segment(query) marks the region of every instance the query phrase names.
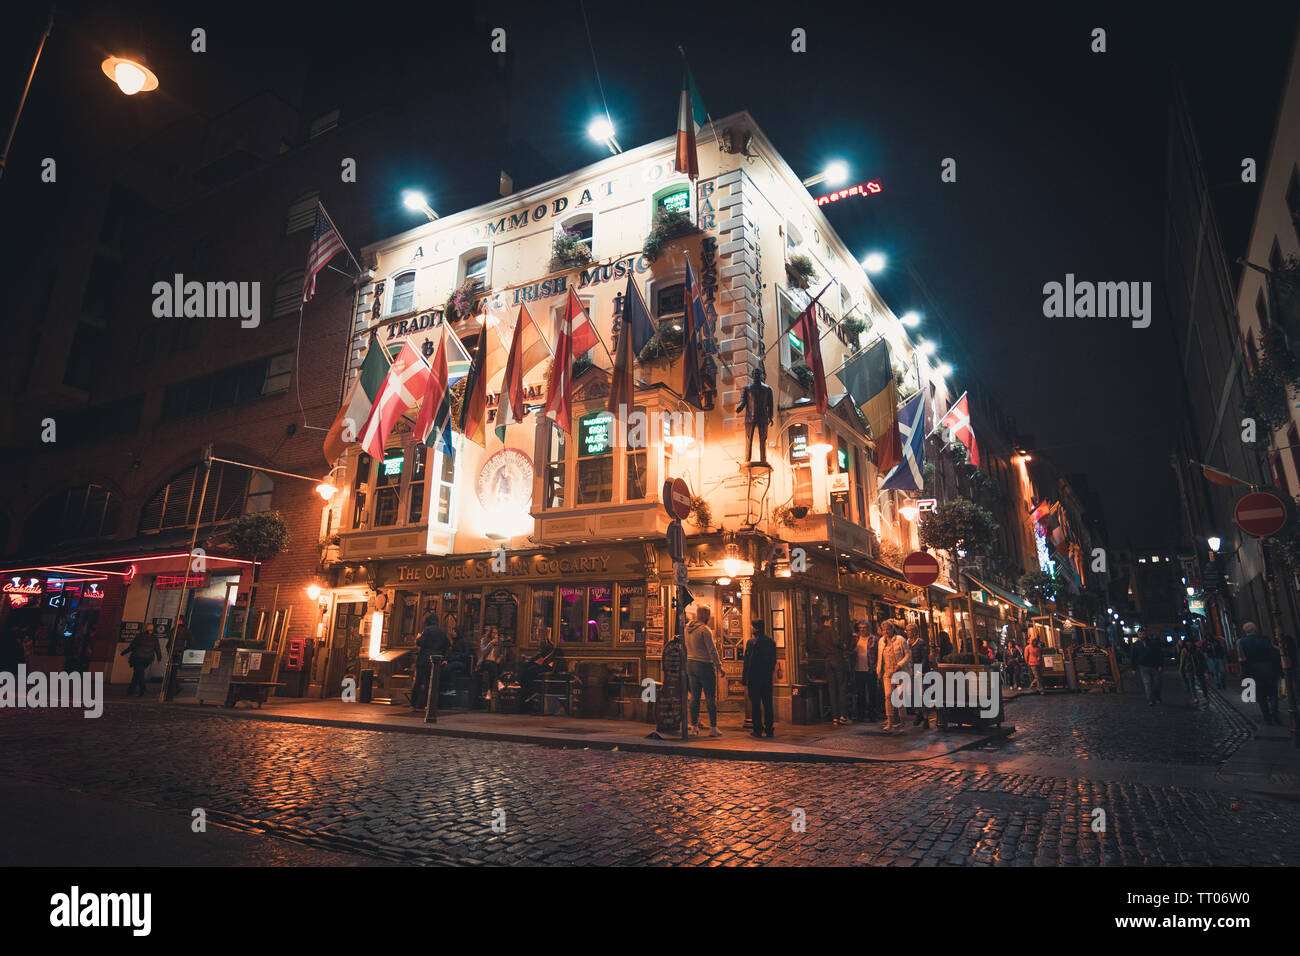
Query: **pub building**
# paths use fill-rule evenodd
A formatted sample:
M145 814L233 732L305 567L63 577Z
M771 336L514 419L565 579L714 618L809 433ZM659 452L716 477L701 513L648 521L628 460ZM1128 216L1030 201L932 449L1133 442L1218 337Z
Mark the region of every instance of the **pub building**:
M660 497L665 481L685 479L695 499L686 530L686 576L694 608L709 607L725 675L720 705L740 709L742 655L751 619L760 619L777 643L776 708L781 721L815 716L820 663L808 659L807 642L822 613L845 631L857 620L920 617L927 598L889 562L919 546L910 493L879 491L874 442L864 418L832 373L850 355L882 338L888 343L903 397L924 388L930 400L929 424L948 409L951 391L828 223L817 203L747 113L737 113L700 133L698 181L673 172L675 138L665 138L489 204L438 219L365 248L348 361L351 377L372 338L392 356L408 341L431 357L445 325L473 356L481 335L500 336L504 353L523 302L553 347L570 290L589 313L602 341L574 365L572 430L567 434L542 415L549 360L525 372L527 420L493 432L502 368L489 364L486 448L455 434L453 455L425 446L413 435L414 410L399 422L379 459L351 447L334 465L340 489L322 515L324 550L317 602L322 649L315 678L324 697L337 694L343 675L373 669L384 697L400 701L410 678L397 671L430 613L463 630L476 650L492 628L510 644L510 666L534 655L544 637L556 645L561 666L583 683L582 714L649 716L609 688L640 688L641 678L658 678L677 578L665 541L669 519ZM624 422L606 411L617 323L631 275L658 330L636 363L634 405ZM709 364L702 412L684 401L681 344L688 258L707 317L701 336ZM800 377L807 362L800 339L784 332L826 283L815 310L831 408L821 416ZM760 463L747 460L744 412L735 410L756 368L772 391L774 416ZM642 250L657 214L684 211L701 233L666 241L653 260ZM551 259L560 229L577 235L592 261L569 269ZM475 307L447 313L452 291L469 288ZM793 257L807 257L817 276L807 284L788 265ZM930 595L938 609L953 590L936 584ZM872 202L866 190L844 201Z

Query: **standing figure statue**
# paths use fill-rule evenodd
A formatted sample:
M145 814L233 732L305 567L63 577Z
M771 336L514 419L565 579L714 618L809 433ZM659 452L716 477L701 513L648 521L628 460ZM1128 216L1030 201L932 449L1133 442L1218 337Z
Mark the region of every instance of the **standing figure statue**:
M764 383L764 373L762 367L753 368L751 383L743 389L741 401L735 412L745 411L746 439L746 457L753 462L752 449L756 427L758 432L759 442L760 463L767 464L766 449L768 429L774 418L774 403L773 390Z

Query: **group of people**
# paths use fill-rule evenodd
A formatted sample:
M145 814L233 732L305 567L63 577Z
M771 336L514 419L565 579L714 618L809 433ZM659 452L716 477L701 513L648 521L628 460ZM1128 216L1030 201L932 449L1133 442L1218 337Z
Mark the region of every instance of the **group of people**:
M492 698L497 692L504 676L508 649L507 642L496 627L485 627L477 656L463 628L452 623L450 637L440 623L436 614L431 613L426 616L423 629L416 643L417 651L416 677L410 696L411 707L422 710L426 706L434 664L439 664L439 686L453 686L456 678L471 678L476 698ZM526 694L539 676L550 672L554 668L555 647L544 637L538 653L521 664L518 676Z

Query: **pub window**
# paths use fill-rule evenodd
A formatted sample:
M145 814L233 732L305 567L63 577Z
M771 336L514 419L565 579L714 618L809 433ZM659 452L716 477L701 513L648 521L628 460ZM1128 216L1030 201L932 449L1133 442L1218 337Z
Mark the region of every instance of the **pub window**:
M866 503L864 477L866 473L863 467L862 456L860 449L855 448L853 454L853 470L852 479L858 512L858 523L864 527L869 524Z
M273 482L270 476L264 472L255 471L250 474L248 491L245 502L244 514L262 513L270 510L270 505L273 488Z
M396 315L412 311L415 306L415 272L412 270L395 275L390 282L391 295L389 301L389 314Z
M627 470L625 488L625 501L638 501L647 497L648 485L647 469L648 457L647 451L648 439L646 408L634 406L629 423L628 434L628 449L625 458Z
M645 584L620 584L619 591L618 644L624 645L644 643L645 633L646 591Z
M606 410L582 416L579 421L577 488L576 505L603 503L612 501L613 487L613 415Z
M389 646L412 646L422 630L419 613L419 592L413 592L397 591L396 609L398 616L398 626L390 630Z
M436 488L437 499L435 521L443 526L450 526L453 518L453 500L455 488L455 450L460 439L453 433L453 454L449 455L441 450L436 451L435 472L438 477Z
M362 527L367 509L369 480L372 464L372 457L365 453L361 453L358 457L353 490L353 515L352 528L357 529Z
M409 524L418 524L422 521L424 514L425 477L426 467L426 446L420 442L416 442L413 447L411 458L412 462L408 496L409 500L407 520Z
M555 609L555 591L553 587L534 587L531 592L532 624L530 631L530 643L539 644L544 638L553 642L554 613Z
M285 235L291 235L302 230L311 228L315 223L316 211L320 195L319 191L309 191L301 194L290 203L286 216Z
M588 608L585 626L585 639L587 643L609 643L613 637L614 607L613 585L608 583L589 586L588 591Z
M562 586L560 590L560 639L558 643L580 643L585 630L586 616L586 587Z
M690 186L684 182L663 188L655 194L653 202L653 214L656 219L664 212L682 212L693 218Z
M662 343L671 348L681 347L683 340L683 330L686 304L684 283L677 283L656 290L654 298L655 315Z
M850 519L850 497L847 482L850 478L849 459L849 450L846 442L842 439L837 439L837 446L835 450L835 475L844 477L839 479L841 486L831 493L831 506L834 513L845 519Z
M406 458L403 448L399 445L387 449L384 456L379 463L375 479L375 509L373 527L388 527L397 523L400 512L400 498L402 479Z
M549 435L545 476L544 499L546 508L561 508L565 505L566 463L566 433L551 422Z

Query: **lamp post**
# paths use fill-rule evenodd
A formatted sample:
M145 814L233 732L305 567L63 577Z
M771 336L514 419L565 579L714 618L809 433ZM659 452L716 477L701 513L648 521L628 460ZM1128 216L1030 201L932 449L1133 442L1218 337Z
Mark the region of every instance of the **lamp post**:
M605 145L613 156L624 151L615 136L615 130L610 118L606 115L592 120L587 131L590 138Z
M825 182L833 186L841 184L847 180L849 172L847 164L837 160L829 163L821 173L803 180L803 185L807 187Z

